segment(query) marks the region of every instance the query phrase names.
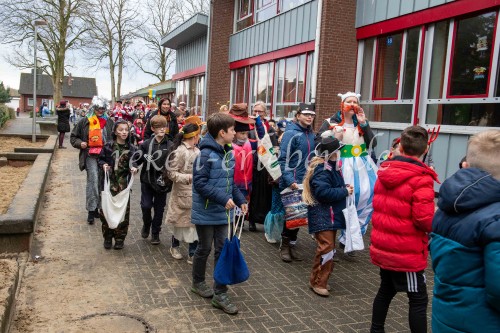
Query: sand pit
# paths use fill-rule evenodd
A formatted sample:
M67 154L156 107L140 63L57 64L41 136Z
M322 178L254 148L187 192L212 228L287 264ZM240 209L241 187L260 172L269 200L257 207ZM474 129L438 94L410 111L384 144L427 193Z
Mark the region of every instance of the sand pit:
M31 169L31 165L20 167L16 167L8 166L0 167L0 189L2 189L0 192L0 214L5 214L12 200L26 177Z
M43 147L45 143L45 140L41 141L38 141L34 143L27 139L25 139L18 137L0 137L0 152L14 152L14 148L17 147Z

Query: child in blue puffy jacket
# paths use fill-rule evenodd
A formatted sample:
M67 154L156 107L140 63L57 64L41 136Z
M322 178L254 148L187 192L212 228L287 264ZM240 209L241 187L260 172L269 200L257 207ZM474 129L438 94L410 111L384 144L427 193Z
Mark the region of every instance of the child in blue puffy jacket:
M212 241L214 245L214 267L215 267L227 236L228 226L228 219L232 219L232 211L237 205L245 214L248 209L246 200L234 183L234 158L231 145L235 135L234 127L235 123L234 119L226 114L218 113L213 115L208 119L207 126L208 132L200 143L200 153L194 162L193 171L193 196L191 222L196 225L196 229L199 240L193 260L193 284L191 290L202 297L207 298L212 297L212 305L229 314L235 314L239 311L227 296L227 285L221 285L214 281L213 290L205 281L206 263L212 248Z
M353 193L353 185L346 186L337 164L337 151L344 146L335 138L326 136L316 148L317 157L313 158L309 166L304 179L303 201L308 205L308 223L309 233L313 234L317 242L317 247L310 278L310 286L315 293L325 297L329 296L327 283L334 266L333 259L335 252L335 246L336 230L345 229L345 219L342 210L346 208L346 198Z

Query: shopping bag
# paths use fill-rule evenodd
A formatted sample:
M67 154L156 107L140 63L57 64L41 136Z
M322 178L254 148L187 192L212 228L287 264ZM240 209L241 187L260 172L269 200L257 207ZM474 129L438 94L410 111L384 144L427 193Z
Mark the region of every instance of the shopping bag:
M229 216L228 219L228 234L214 270L214 279L218 284L227 285L231 285L241 283L247 280L250 274L245 260L240 249L240 239L243 226L243 215L239 215L235 224L236 217L232 222ZM233 217L237 215L234 213ZM238 228L240 229L238 234Z
M103 214L105 218L110 229L115 229L122 221L123 223L125 217L131 189L134 179L134 175L132 174L127 188L123 190L115 196L111 195L110 186L109 172L105 171L104 188L101 194L101 206Z
M346 240L344 252L346 253L354 251L359 251L364 249L364 244L355 204L355 200L354 195L350 195L347 199L347 203L346 208L342 211L345 217L346 223L346 233L345 231Z
M281 175L281 171L275 151L270 139L269 135L266 129L264 138L260 139L256 130L256 136L258 140L257 156L259 160L266 169L273 180L277 180Z
M292 229L308 225L307 216L307 206L302 200L302 192L303 188L302 185L299 185L299 189L293 190L287 188L281 192L281 198L283 205L285 209L285 221L287 229Z
M269 239L277 241L281 240L281 235L285 221L282 213L276 213L268 212L265 219L264 226L265 233L269 238Z

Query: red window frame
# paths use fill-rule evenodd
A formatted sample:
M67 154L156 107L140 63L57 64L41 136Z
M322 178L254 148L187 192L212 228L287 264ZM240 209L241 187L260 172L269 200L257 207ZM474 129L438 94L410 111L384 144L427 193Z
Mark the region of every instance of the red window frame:
M401 76L401 72L402 51L405 32L404 30L402 31L396 32L389 34L376 37L375 61L373 65L374 67L374 75L372 85L372 100L397 100L399 97L399 90L401 82L400 81ZM378 67L379 45L379 40L382 38L386 38L389 36L393 36L397 34L401 34L402 38L399 53L398 72L397 79L398 83L396 91L396 97L375 97L376 91L375 87L377 82L378 74Z
M477 12L470 15L460 17L460 18L455 20L453 31L452 42L450 53L450 61L448 73L448 84L446 94L447 98L452 98L456 99L463 98L481 98L488 97L491 79L491 75L496 75L496 73L491 73L491 70L494 59L494 55L496 38L496 34L497 26L499 22L499 12L497 8L492 11L492 10L483 11L478 13ZM462 20L482 15L488 13L495 13L496 17L495 24L493 28L493 33L491 45L491 54L490 58L488 79L486 85L485 94L467 95L451 95L451 80L453 73L453 65L455 49L455 43L457 35L458 23Z

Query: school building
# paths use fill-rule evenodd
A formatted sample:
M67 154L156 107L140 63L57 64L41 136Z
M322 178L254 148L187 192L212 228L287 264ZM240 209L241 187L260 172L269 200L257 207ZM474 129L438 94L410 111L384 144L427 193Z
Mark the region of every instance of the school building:
M361 104L378 136L377 154L388 148L391 142L407 125L418 124L430 129L441 125L440 134L432 148L436 169L442 181L456 171L460 160L465 155L468 136L488 128L500 128L499 31L500 0L218 0L212 3L209 16L197 14L163 38L163 45L177 50L176 75L176 97L192 106L201 106L204 115L216 112L221 104L245 102L251 107L258 99L266 102L272 118L292 117L300 102L313 102L316 106L316 127L338 110L340 101L336 93L354 90L362 95Z

